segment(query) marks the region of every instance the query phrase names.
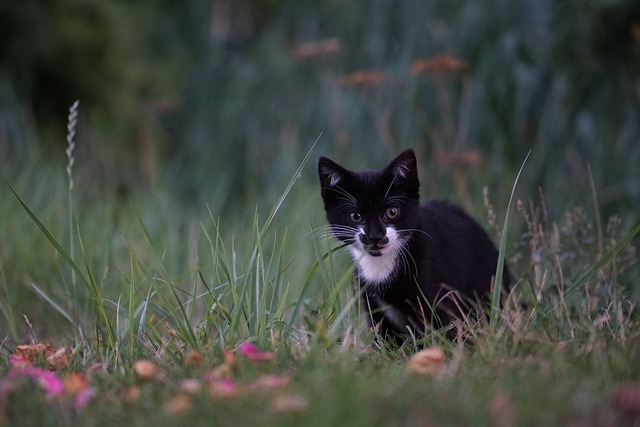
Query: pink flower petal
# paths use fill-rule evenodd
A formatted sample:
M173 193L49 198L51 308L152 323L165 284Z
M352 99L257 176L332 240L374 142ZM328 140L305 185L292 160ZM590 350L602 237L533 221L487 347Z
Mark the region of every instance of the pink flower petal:
M269 352L265 352L260 350L252 343L248 342L243 342L245 343L240 344L239 349L240 354L241 354L248 359L254 361L269 361L273 359L273 353Z
M20 369L22 369L26 368L32 364L32 363L24 354L20 353L15 353L10 355L9 360L9 364L13 367Z
M74 397L72 405L76 409L82 408L86 406L94 399L96 395L96 391L92 388L85 388L77 393Z
M283 375L264 375L251 382L250 389L254 391L261 390L269 390L280 389L285 387L289 384L290 380L289 376Z
M217 398L233 398L237 397L241 394L241 390L239 386L233 381L228 379L214 381L209 384L209 390L212 397Z
M31 379L43 389L48 397L55 397L61 395L64 391L64 387L63 383L54 373L42 368L34 367L28 367L24 369L14 370L10 371L11 376L15 376L24 375Z

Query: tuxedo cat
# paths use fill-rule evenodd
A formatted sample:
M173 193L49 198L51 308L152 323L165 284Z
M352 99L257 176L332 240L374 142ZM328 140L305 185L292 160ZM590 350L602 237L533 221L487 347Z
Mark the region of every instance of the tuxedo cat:
M376 327L382 335L399 340L412 335L419 337L431 330L450 325L454 320L472 314L474 303L487 304L498 257L497 250L483 228L461 209L444 201L431 201L421 206L419 202L419 184L415 153L410 149L403 152L383 170L357 172L349 171L323 156L319 160L318 169L321 185L321 191L327 218L334 236L346 243L357 266L356 277L362 290L362 301L370 326ZM509 275L505 267L503 287L508 289ZM447 336L456 336L451 329Z

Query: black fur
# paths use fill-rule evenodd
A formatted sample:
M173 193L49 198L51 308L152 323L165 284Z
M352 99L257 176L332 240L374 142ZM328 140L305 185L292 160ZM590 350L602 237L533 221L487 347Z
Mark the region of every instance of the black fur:
M420 207L416 159L412 150L405 150L383 170L358 172L348 171L327 158L320 158L318 167L321 184L321 192L328 221L335 237L355 247L359 246L365 255L357 259L359 267L356 274L363 291L363 302L371 326L379 327L383 336L390 333L399 338L407 337L410 331L419 337L434 328L450 325L454 319L473 313L472 304L480 302L486 305L497 263L498 252L484 229L461 209L445 201L431 201ZM397 257L391 274L383 281L367 280L359 260L365 257L373 264L383 259L381 253L388 244L387 227L395 228L403 248ZM503 289L509 289L509 273L505 267Z

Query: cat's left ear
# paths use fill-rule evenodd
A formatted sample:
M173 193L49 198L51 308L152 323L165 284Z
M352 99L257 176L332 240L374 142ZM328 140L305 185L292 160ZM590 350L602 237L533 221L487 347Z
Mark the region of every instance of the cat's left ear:
M322 188L330 188L335 186L342 181L347 171L343 168L331 160L325 157L320 157L318 164L318 172Z
M396 178L407 179L417 179L417 163L415 154L412 149L407 149L395 158L389 165L386 170L391 172Z

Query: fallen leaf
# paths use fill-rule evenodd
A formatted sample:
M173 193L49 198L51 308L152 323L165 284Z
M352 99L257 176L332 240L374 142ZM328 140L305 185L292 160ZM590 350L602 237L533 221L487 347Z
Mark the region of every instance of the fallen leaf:
M57 349L48 343L44 344L39 342L34 344L22 345L17 346L15 352L10 356L9 361L10 365L17 368L24 368L33 364L40 358L45 362L48 367L54 370L62 370L67 368L68 364L67 349L63 348Z
M254 361L269 361L273 359L273 353L259 350L257 346L249 342L245 342L239 345L239 353L248 359Z
M145 380L149 380L155 376L157 372L157 367L152 361L144 360L139 360L134 363L133 368L135 372L141 379Z
M72 405L75 409L79 409L84 407L88 405L96 396L96 391L92 388L89 387L79 391L74 397Z
M269 410L274 413L279 413L298 412L302 411L306 409L308 405L307 399L301 395L295 394L289 394L287 395L278 395L274 397L271 401L269 405Z
M172 416L177 416L185 414L186 412L190 410L192 403L190 397L184 394L179 394L167 402L166 403L163 408L163 412L167 415Z
M209 382L211 380L227 379L233 376L234 369L230 366L226 364L221 364L212 370L205 373L204 377L205 381Z
M23 369L13 369L9 371L9 376L14 377L25 376L35 382L38 386L44 390L47 397L56 397L62 394L64 390L63 382L57 377L55 373L45 369L37 367L28 367Z
M189 379L184 379L180 381L179 386L180 390L188 394L193 394L198 393L201 389L201 384L199 380L191 378L187 378Z
M445 358L444 353L440 347L432 347L420 351L411 356L407 363L406 368L409 373L424 375L437 374L444 368L444 360Z
M235 353L229 349L224 349L222 355L224 363L224 364L228 365L234 368L237 362Z
M136 386L133 386L128 388L123 391L123 397L124 401L130 402L134 402L138 401L142 393L140 387Z
M218 380L214 381L209 384L209 389L210 395L214 398L234 398L239 396L242 394L242 390L233 380L227 379L222 380Z
M185 357L184 362L185 365L195 367L200 366L202 359L201 353L195 350L190 350Z
M251 391L265 390L269 390L280 389L286 387L290 382L290 377L283 375L263 375L255 380L248 386Z
M32 365L33 361L34 360L29 360L29 358L23 354L21 353L15 353L10 355L9 360L9 365L17 369L24 369Z
M69 363L67 355L67 351L64 347L59 349L58 349L49 353L46 358L47 366L55 370L62 370L67 368Z
M84 389L88 388L88 383L84 375L79 373L72 373L64 377L63 381L63 385L65 394L71 395L75 395Z

